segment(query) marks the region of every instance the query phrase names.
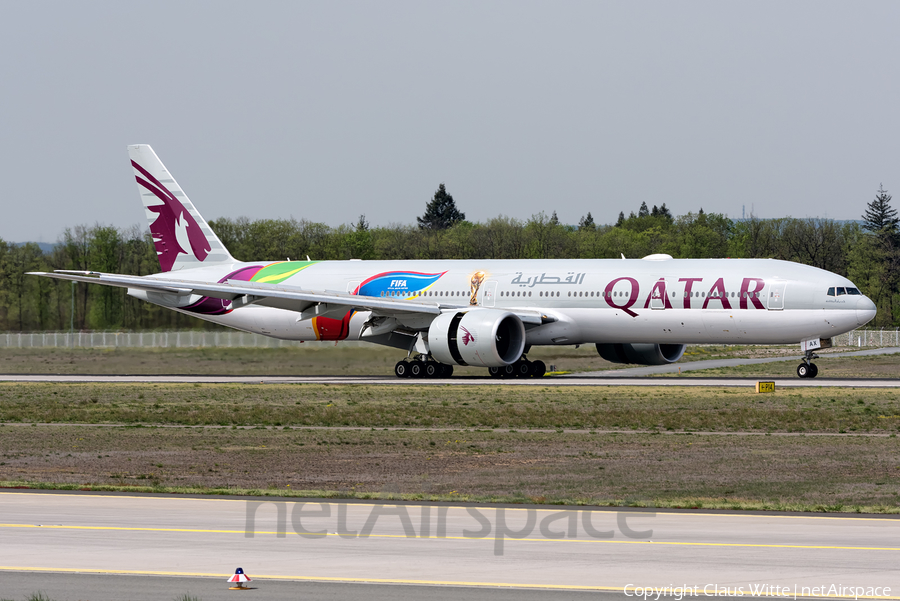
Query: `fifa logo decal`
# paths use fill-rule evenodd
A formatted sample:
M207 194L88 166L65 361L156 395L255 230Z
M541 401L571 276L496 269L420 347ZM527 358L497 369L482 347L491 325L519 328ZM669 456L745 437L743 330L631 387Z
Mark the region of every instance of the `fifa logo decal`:
M459 327L463 331L462 342L466 346L471 342L475 342L475 337L464 327Z
M477 297L478 292L487 275L484 271L477 271L471 276L470 287L470 305L474 306L478 304Z

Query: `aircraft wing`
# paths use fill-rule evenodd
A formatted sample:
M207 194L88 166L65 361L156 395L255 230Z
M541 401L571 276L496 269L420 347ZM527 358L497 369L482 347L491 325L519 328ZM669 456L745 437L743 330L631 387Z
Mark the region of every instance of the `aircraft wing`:
M428 314L436 316L447 310L471 308L468 304L441 303L421 300L362 296L343 292L321 291L311 291L272 284L234 280L218 283L176 279L169 277L142 277L87 271L58 270L53 272L32 272L28 274L58 279L107 285L175 295L197 295L228 300L237 308L250 304L273 307L302 313L316 307L329 312L350 310L371 311L381 315L412 314ZM557 320L538 311L525 309L512 311L526 324L539 325Z

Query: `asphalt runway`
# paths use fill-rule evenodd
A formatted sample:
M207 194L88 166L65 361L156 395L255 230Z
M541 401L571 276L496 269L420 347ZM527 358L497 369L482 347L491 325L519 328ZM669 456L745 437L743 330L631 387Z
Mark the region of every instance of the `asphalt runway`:
M754 388L756 382L761 380L774 381L777 387L900 388L900 379L831 379L821 376L811 380L795 378L670 378L574 376L548 377L537 379L498 379L487 377L474 378L426 379L399 379L392 376L308 376L304 377L284 376L137 375L133 376L101 375L0 375L0 382L87 383L130 383L134 384L175 383L261 384L397 385L420 386L541 386L545 387L564 386L658 386Z
M801 596L854 598L861 587L864 597L900 599L900 516L801 515L660 510L585 510L540 507L344 502L302 502L280 500L83 493L0 491L0 594L8 599L13 586L30 595L36 585L79 588L54 598L170 598L191 591L206 600L228 592L225 579L240 565L262 598L310 598L306 591L317 591L317 598L372 598L404 598L417 590L384 585L432 586L436 598L508 599L499 592L522 588L537 590L536 600L582 592L615 594L621 598L628 587L691 587L700 596L749 596L754 589L775 597L775 586L796 590ZM134 596L101 596L135 585Z

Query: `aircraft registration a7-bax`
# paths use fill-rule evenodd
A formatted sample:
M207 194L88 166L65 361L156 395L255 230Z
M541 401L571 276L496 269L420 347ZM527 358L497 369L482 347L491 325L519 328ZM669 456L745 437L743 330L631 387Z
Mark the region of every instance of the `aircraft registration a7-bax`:
M321 261L238 262L230 254L148 145L133 145L128 150L162 272L144 277L93 272L61 271L33 275L122 287L133 297L229 327L285 340L359 340L401 349L408 355L394 366L397 377L449 377L455 365L481 366L497 377L541 377L546 365L525 357L531 346L595 344L600 356L611 362L651 365L674 363L683 356L686 344L800 344L805 356L796 373L801 377L816 377L815 350L830 346L832 337L869 322L876 315L875 305L846 278L817 268L773 259L673 259L667 255L653 255L640 259Z

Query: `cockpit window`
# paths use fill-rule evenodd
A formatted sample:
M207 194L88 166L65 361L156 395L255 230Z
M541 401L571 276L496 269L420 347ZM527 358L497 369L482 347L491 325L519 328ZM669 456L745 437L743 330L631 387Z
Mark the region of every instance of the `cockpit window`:
M862 295L859 289L854 287L829 287L827 294L829 296L856 295Z

